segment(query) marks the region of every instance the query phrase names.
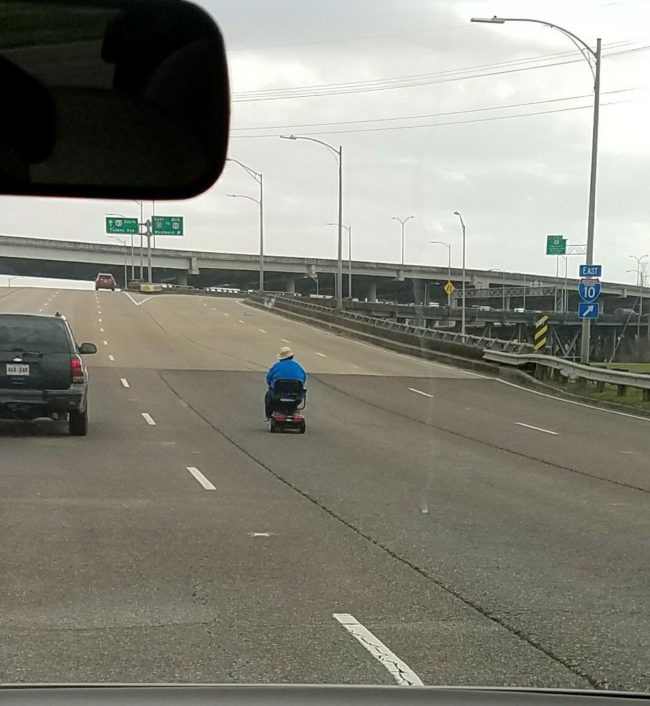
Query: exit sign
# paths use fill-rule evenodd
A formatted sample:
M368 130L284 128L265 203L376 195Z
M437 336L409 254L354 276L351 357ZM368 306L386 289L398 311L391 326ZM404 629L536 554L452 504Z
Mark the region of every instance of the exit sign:
M152 219L152 232L154 235L165 236L183 236L183 217L153 216Z
M105 221L106 229L106 233L111 234L138 234L139 231L137 218L106 217Z
M548 235L546 245L546 255L566 255L566 239L561 235Z

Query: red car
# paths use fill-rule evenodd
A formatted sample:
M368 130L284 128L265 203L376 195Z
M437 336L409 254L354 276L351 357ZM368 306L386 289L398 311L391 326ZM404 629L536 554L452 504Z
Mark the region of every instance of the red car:
M112 274L108 273L99 273L95 281L95 290L104 289L109 289L115 291L116 286L116 282Z

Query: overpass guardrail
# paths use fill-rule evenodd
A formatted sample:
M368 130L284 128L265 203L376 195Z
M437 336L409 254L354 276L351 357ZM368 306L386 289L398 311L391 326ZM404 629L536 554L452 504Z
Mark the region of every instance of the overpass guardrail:
M603 391L605 384L617 386L619 396L624 396L628 387L642 390L642 398L644 402L650 401L650 375L608 369L585 365L565 359L537 353L530 353L516 354L504 351L485 350L482 357L486 360L500 365L533 369L536 378L542 380L551 376L558 381L566 381L577 382L584 385L588 382L595 383L597 391Z
M344 326L359 328L378 336L384 336L389 332L393 337L398 336L408 338L411 345L420 345L424 342L431 343L433 348L437 342L440 348L449 353L455 353L477 359L485 349L521 353L534 350L532 344L473 335L447 330L401 323L393 319L372 317L367 315L347 310L337 310L332 307L282 295L268 295L250 294L248 298L271 308L276 308L299 313L311 313L314 317Z

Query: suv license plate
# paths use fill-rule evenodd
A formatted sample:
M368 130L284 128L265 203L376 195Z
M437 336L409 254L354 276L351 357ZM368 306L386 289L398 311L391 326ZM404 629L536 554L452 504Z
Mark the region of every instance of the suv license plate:
M27 364L17 364L6 364L6 376L30 376L30 366Z

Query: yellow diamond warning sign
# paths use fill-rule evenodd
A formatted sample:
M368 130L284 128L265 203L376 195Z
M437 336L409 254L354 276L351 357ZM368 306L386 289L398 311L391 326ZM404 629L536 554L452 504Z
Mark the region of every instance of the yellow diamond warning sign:
M451 281L448 281L444 286L443 288L446 294L448 295L452 295L456 288L455 287Z

